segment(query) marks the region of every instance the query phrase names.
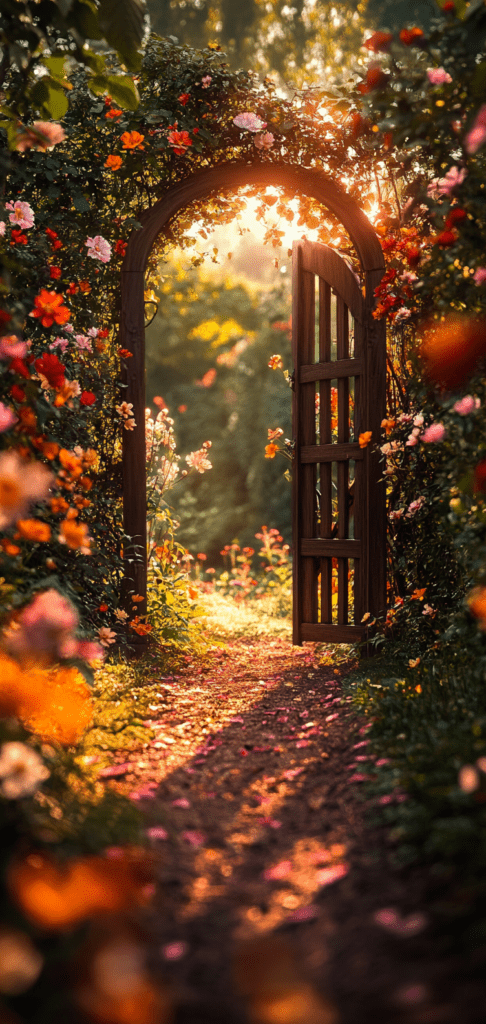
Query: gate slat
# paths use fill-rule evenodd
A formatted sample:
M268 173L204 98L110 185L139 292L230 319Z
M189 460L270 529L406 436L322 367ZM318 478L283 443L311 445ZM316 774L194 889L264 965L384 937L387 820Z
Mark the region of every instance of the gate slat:
M359 359L338 359L327 365L314 364L308 365L302 365L300 368L300 380L303 384L308 381L325 380L329 380L342 377L349 377L364 373L365 368L364 359Z
M302 360L309 364L315 357L315 276L307 272L303 272L301 281L302 303L300 312L303 320L302 353ZM303 536L312 537L316 535L316 494L317 468L315 464L307 464L302 467L303 486L301 498L302 522ZM302 607L303 621L317 622L318 604L318 587L316 566L313 559L304 558L302 568L303 584ZM301 406L300 434L303 444L312 446L316 440L315 382L309 382L300 386Z
M318 366L302 366L302 379L312 379L319 380L320 408L320 442L319 449L331 447L332 434L331 425L331 378L328 373L329 367L319 364L328 363L331 357L331 289L328 283L319 276L319 362ZM320 502L320 537L330 539L332 528L332 463L321 461L319 470L321 495ZM321 623L332 623L332 559L321 557L320 563L321 579ZM316 370L321 371L318 377L308 376L306 372ZM322 375L322 371L326 371L326 376Z
M349 525L348 506L349 469L347 461L339 461L338 466L338 537L342 539L347 538ZM338 445L349 443L349 377L340 377L338 381ZM348 312L342 297L338 293L336 305L337 337L337 360L347 360L349 356ZM344 625L348 623L348 563L346 558L339 558L338 565L338 625Z

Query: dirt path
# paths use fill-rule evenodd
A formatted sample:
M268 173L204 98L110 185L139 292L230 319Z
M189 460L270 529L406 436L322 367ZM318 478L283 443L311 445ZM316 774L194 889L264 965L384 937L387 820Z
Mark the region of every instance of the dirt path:
M312 645L294 650L287 640L237 639L216 653L208 670L191 663L180 676L163 678L151 722L157 737L132 763L123 780L109 783L128 791L144 810L151 839L160 856L154 970L175 991L176 1024L377 1024L452 1024L483 1020L475 1015L485 996L471 977L457 983L455 954L443 949L429 914L423 910L425 888L431 888L423 873L393 872L385 863L385 833L365 826L372 809L361 797L359 775L366 727L354 717L341 695L338 673L315 662Z

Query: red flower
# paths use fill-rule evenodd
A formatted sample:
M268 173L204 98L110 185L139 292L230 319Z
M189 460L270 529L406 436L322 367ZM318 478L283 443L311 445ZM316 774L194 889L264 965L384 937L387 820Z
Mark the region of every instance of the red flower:
M54 266L50 266L49 270L50 272L50 278L55 280L60 278L62 272L61 268Z
M449 230L445 230L435 237L434 242L436 244L443 247L447 247L454 244L456 240L457 236L454 232Z
M447 217L445 223L447 228L451 228L454 224L463 221L467 216L467 212L463 209L458 207L454 207L450 212Z
M11 236L11 245L18 244L26 245L28 241L27 236L19 229L12 229Z
M109 109L105 114L105 119L115 119L121 117L122 113L122 110L113 109Z
M115 253L119 254L124 257L127 247L127 243L120 238L116 243L114 249Z
M420 40L422 40L424 35L423 30L416 26L410 29L402 29L399 34L399 38L404 45L412 45Z
M486 460L482 460L475 468L474 473L474 492L486 492Z
M17 384L13 384L10 390L10 393L14 400L21 403L25 400L25 393L23 389Z
M451 12L455 12L455 3L451 0L446 0L446 2L443 6L442 10L447 13Z
M182 93L178 98L178 101L184 106L185 106L190 98L190 94L186 93Z
M387 83L389 76L383 72L380 67L372 67L368 69L366 77L366 82L363 82L358 86L358 90L363 94L367 93L375 89L384 89Z
M40 319L44 327L51 327L54 322L59 325L65 324L70 319L70 313L69 308L63 305L64 298L61 294L41 288L41 292L35 297L34 301L35 309L31 311L30 316Z
M57 249L62 247L62 243L58 237L57 232L56 232L49 228L46 229L46 234L50 240L53 249Z
M94 404L96 400L95 394L89 391L83 391L80 397L80 404L85 406L89 406Z
M119 348L121 349L118 349L118 354L120 357L125 359L134 357L133 356L133 352L132 354L128 349L123 348Z
M419 248L415 246L412 246L407 249L407 261L408 265L412 268L418 265L421 258L421 254Z
M168 142L169 144L177 155L183 155L188 147L192 145L192 141L187 131L171 131L168 135Z
M109 330L107 329L103 329L98 332L98 338L103 339L108 337L109 335Z
M26 379L30 379L30 374L28 368L24 362L21 358L15 357L17 358L12 359L10 363L9 369L14 372L18 374Z
M2 309L0 309L0 329L2 328L12 319L11 314L6 311Z
M388 52L393 38L392 33L380 31L376 31L363 43L364 47L375 52Z
M65 379L65 368L56 355L50 353L46 353L35 360L35 366L38 373L43 375L47 380L50 386L54 388L59 388L63 386Z
M75 282L71 282L66 290L66 294L73 295L77 294L79 291L79 287Z

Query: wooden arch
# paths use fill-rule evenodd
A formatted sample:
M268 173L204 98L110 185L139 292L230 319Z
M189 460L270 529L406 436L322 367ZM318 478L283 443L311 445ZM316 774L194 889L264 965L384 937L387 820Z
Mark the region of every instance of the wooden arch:
M321 171L281 163L249 164L242 162L223 162L216 166L200 170L168 188L164 196L139 216L143 227L134 231L129 240L121 272L121 310L120 345L134 355L125 364L123 399L132 404L136 426L133 431L123 431L123 519L125 535L130 539L124 546L124 602L129 613L132 607L129 595L135 593L146 597L147 577L146 550L145 375L144 280L151 249L157 237L180 210L195 201L250 185L279 186L312 198L331 211L347 231L354 245L361 264L366 308L370 314L374 303L374 289L381 279L385 268L382 250L374 229L357 203ZM383 321L372 320L370 315L367 343L370 389L376 388L376 403L371 403L369 428L375 438L379 436L381 410L384 404L385 358L385 325ZM370 507L384 508L380 469L377 460L369 488ZM373 542L371 538L370 571L375 563L381 576L384 560L380 549L373 558ZM376 581L377 591L385 593L385 578ZM377 531L380 545L384 532L384 528ZM141 614L146 610L145 603L137 606Z

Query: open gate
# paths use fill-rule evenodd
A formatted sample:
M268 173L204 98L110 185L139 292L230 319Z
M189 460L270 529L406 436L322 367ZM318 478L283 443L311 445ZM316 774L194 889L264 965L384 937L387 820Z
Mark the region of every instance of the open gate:
M383 337L371 315L372 301L366 301L356 277L339 255L325 245L305 241L293 243L293 423L294 441L293 486L293 643L299 645L304 641L351 643L366 636L367 628L362 616L382 615L385 608L386 548L385 491L377 446L381 421L385 414L385 354ZM371 430L371 442L361 448L358 437Z

